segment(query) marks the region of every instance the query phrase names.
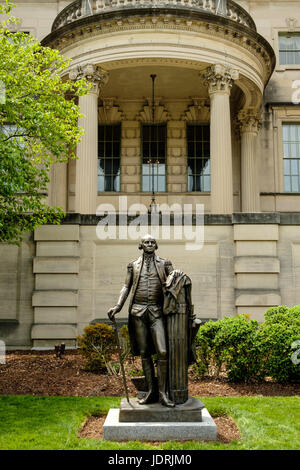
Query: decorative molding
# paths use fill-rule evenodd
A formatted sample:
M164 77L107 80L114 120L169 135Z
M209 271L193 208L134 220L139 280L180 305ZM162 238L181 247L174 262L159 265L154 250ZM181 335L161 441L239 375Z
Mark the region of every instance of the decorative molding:
M288 27L290 31L294 31L297 25L298 21L298 19L294 17L287 17L289 18L285 18L287 19L285 20Z
M189 105L187 109L181 117L182 121L193 121L202 122L209 121L210 117L210 108L209 104L205 98L201 98L195 97L197 98L192 98L193 104Z
M116 98L103 98L101 103L98 108L98 118L100 123L111 123L116 122L114 123L120 122L126 119L125 115L118 105L114 103L115 99Z
M215 64L208 68L205 73L200 75L204 80L204 82L208 88L209 94L212 94L218 92L228 93L229 94L235 80L239 79L239 72L235 69L230 68L222 64Z
M172 119L169 113L164 104L161 103L161 98L156 98L154 104L155 109L154 112L154 119L155 123L165 122ZM147 98L147 104L143 106L143 107L139 113L137 114L136 119L138 121L149 123L153 122L153 116L152 103L151 98Z
M90 92L99 93L100 89L107 84L109 76L108 72L98 66L91 64L86 64L82 66L79 65L69 71L69 79L75 81L84 78L93 85L93 87Z
M162 30L194 31L212 36L216 39L219 37L247 50L258 58L262 64L265 71L266 79L270 77L275 64L275 57L272 49L267 41L256 33L257 37L252 33L245 31L237 31L233 25L229 25L216 24L206 19L198 19L189 20L185 18L170 14L166 17L162 14L156 14L158 15L149 17L145 16L124 17L120 20L111 19L109 22L103 18L99 19L96 23L92 23L93 16L88 17L91 21L90 25L69 24L61 31L59 30L47 36L42 42L42 44L62 50L69 47L90 37L96 37L102 34L108 34L114 32L132 31L148 29L157 31Z
M262 115L258 112L253 109L249 108L247 109L242 109L238 114L238 126L241 134L246 133L253 133L257 134L261 126Z

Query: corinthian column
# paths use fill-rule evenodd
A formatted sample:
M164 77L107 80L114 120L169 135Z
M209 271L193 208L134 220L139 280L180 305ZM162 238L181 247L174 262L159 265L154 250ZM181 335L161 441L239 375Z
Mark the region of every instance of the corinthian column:
M233 193L232 170L231 122L230 111L230 93L233 83L238 77L238 72L220 64L216 64L209 68L203 76L209 92L210 100L210 147L211 169L211 213L228 214L233 213Z
M87 95L79 97L79 105L83 117L79 119L78 125L84 129L85 133L77 147L76 175L75 200L75 212L83 214L95 214L96 210L97 188L98 143L98 99L100 88L107 83L108 77L108 73L94 65L79 66L70 72L70 79L74 80L84 78L90 82L93 86Z
M241 192L242 212L260 212L260 207L257 166L256 153L256 140L258 133L260 123L258 114L251 110L243 110L239 113L238 118L240 123L241 141Z

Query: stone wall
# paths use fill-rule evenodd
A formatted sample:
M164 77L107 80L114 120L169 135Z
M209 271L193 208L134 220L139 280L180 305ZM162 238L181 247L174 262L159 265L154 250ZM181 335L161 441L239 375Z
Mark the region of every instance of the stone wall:
M70 223L60 226L43 226L24 241L21 247L1 245L0 322L0 336L10 348L51 347L63 340L69 348L76 346L76 336L82 332L84 327L94 321L107 321L106 311L116 303L125 278L127 264L141 255L136 240L101 240L97 239L95 218L70 216ZM185 240L175 240L171 229L171 240L159 239L158 255L172 261L175 268L183 270L191 277L193 284L192 294L197 318L216 319L241 313L249 314L251 318L262 321L264 313L268 307L279 304L292 305L299 304L300 270L300 222L298 214L274 214L257 215L236 214L232 216L206 216L204 232L205 240L203 248L198 251L186 251ZM126 321L128 300L118 318Z

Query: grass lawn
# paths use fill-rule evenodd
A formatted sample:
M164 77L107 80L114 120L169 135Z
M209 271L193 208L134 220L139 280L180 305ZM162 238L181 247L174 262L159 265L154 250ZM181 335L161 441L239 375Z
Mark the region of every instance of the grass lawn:
M169 450L226 449L235 450L239 449L248 450L293 450L300 449L300 397L226 397L200 398L213 416L230 415L239 427L242 437L242 441L232 441L229 445L218 442L209 443L193 442L177 443L173 441L165 443L158 447L136 441L121 443L78 438L77 432L85 418L90 415L105 413L112 407L117 408L120 402L119 398L99 397L45 397L23 396L0 396L0 449L54 449L69 450L73 449L122 450L160 449Z

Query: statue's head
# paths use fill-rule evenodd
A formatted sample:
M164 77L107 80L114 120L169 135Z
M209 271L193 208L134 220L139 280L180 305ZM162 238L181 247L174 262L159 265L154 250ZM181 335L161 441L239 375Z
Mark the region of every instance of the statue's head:
M139 245L139 249L144 251L146 253L151 254L155 252L155 251L158 247L156 240L150 234L146 234L141 240Z

